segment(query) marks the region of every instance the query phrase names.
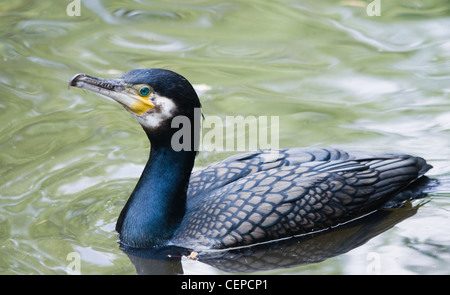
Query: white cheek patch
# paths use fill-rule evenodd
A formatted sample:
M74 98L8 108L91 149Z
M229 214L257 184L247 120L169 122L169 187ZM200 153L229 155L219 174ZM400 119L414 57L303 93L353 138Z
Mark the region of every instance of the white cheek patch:
M155 108L141 115L135 115L140 124L145 127L149 129L153 129L158 127L161 123L173 117L173 114L176 109L175 103L170 99L166 97L162 96L155 96L151 101L155 106Z

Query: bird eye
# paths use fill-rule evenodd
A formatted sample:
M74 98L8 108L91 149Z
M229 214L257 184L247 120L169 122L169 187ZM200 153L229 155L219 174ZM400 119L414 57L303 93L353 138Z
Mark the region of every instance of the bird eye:
M147 87L143 87L139 90L139 94L142 96L145 96L149 95L150 91L151 90Z

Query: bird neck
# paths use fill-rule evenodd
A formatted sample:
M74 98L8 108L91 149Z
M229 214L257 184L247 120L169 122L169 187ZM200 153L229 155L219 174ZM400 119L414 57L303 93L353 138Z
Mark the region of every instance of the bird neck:
M184 215L186 206L186 195L190 174L193 167L196 151L182 151L176 152L167 144L152 144L149 159L135 188L122 211L119 217L116 227L120 240L123 245L140 248L158 245L164 245L170 239L180 223Z

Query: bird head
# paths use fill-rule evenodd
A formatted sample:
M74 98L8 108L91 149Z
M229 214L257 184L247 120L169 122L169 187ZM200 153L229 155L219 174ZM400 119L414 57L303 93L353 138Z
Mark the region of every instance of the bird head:
M194 109L202 107L197 95L191 84L182 76L172 71L161 69L136 69L129 72L117 79L107 79L94 77L84 74L77 74L69 81L69 88L72 86L92 91L101 95L112 99L120 104L135 117L147 133L151 141L154 137L159 140L172 134L177 130L171 128L171 120L178 116L185 116L190 120L194 119Z

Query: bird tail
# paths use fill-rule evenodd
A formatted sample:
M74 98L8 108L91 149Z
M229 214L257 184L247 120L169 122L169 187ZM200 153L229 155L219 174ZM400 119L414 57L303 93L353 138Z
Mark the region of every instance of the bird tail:
M366 163L367 166L378 171L380 179L374 186L377 187L376 191L371 197L371 199L382 199L382 195L387 196L391 196L388 200L384 207L396 207L408 200L425 197L427 195L424 191L425 187L430 184L429 178L422 176L433 167L425 162L423 158L404 155L401 156L397 156L389 159L373 159Z

